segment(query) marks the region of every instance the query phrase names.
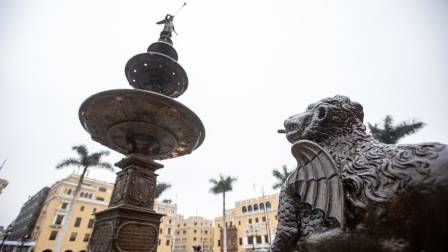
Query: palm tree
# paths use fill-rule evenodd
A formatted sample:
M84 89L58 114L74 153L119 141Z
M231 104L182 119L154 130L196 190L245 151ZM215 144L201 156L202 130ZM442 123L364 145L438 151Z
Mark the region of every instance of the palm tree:
M384 120L384 125L382 129L377 124L371 125L369 122L368 125L370 132L374 138L383 143L390 144L394 144L398 142L402 138L406 136L417 132L417 131L425 126L425 123L419 121L413 120L406 122L407 121L402 122L396 126L392 126L393 119L391 115L387 115Z
M277 179L277 182L273 185L273 189L275 190L281 187L285 182L288 177L288 176L292 173L287 170L287 166L285 165L283 165L281 171L277 170L279 169L275 169L272 171L272 175Z
M73 146L72 149L77 152L78 156L77 158L69 158L62 160L58 165L57 163L56 169L60 169L69 166L75 166L83 168L82 172L79 178L70 203L67 207L67 213L66 218L63 222L61 229L60 234L57 239L55 247L55 251L60 251L61 249L62 242L64 239L71 217L76 200L76 198L80 190L86 174L89 168L93 168L93 167L106 169L112 171L113 171L113 167L109 163L100 161L102 157L108 155L109 153L108 151L104 151L96 152L90 154L86 146L84 145L80 145L76 146Z
M171 184L162 182L157 182L156 184L154 196L156 199L160 197L162 193L166 191L167 189L171 188Z
M223 198L223 248L223 252L227 252L227 235L226 218L225 197L225 193L229 191L232 191L232 185L237 179L238 178L228 176L224 177L221 173L219 179L220 180L213 179L215 178L210 178L209 181L212 185L212 186L209 191L215 194L221 194L222 192Z

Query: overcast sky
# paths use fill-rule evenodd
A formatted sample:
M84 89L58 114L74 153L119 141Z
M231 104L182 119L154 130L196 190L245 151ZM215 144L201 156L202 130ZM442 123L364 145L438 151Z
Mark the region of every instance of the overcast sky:
M444 0L304 1L191 0L175 20L177 35L173 39L182 65L189 76L189 88L178 100L193 110L202 120L206 129L206 137L202 146L190 155L162 162L166 168L159 170L159 180L171 183L172 187L162 198L169 198L178 203L178 212L186 216L198 214L210 218L221 215L221 198L209 193L209 178L222 174L236 176L238 180L228 198L228 206L232 207L235 201L261 195L262 185L266 194L276 193L270 188L274 182L271 171L285 164L293 168L294 160L290 153L290 145L283 136L276 133L288 116L303 111L308 104L322 98L339 94L347 95L364 105L366 122L379 122L389 113L398 121L416 118L428 123L424 129L401 142L406 143L429 141L448 142L447 96L448 92L448 1ZM128 58L145 51L148 45L157 40L162 27L155 24L167 14L175 12L182 4L180 0L89 1L31 1L1 0L0 5L0 108L1 112L0 159L8 159L0 176L11 182L0 196L0 225L7 225L16 217L23 203L44 186L48 186L70 174L74 169L55 170L55 166L62 158L74 156L70 146L86 143L91 150L107 149L92 141L79 122L78 109L83 100L94 93L111 89L130 88L123 72ZM89 177L113 182L116 174L91 170ZM123 157L114 152L106 161L115 162Z

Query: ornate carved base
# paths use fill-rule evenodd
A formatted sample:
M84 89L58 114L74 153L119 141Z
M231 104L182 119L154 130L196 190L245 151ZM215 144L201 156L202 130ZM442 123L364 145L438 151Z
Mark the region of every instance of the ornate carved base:
M111 200L108 209L96 214L96 218L95 225L89 245L89 251L94 252L107 252L111 251L124 252L149 252L156 251L158 241L159 225L163 216L164 215L156 213L153 209L154 203L154 191L157 175L153 172L163 166L141 155L132 154L115 164L123 170L117 173L117 178Z

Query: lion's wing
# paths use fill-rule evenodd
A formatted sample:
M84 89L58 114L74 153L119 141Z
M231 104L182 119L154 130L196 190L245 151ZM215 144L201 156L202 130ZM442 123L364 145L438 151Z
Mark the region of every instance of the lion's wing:
M287 178L287 185L293 185L294 191L300 195L300 200L311 205L313 209L318 209L323 210L327 217L332 217L336 219L343 228L345 223L344 214L344 196L341 176L332 157L321 147L312 141L303 140L295 143L292 147L292 153L298 162L298 166L296 172Z

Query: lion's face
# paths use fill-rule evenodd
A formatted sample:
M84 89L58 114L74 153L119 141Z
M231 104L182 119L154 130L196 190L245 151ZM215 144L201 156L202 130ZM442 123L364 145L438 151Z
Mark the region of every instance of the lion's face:
M319 142L324 138L347 132L347 129L351 129L354 124L362 124L363 116L362 106L355 102L351 102L349 98L344 96L336 96L332 98L327 98L315 103L309 105L305 112L289 117L284 123L286 136L289 142L294 143L300 140L309 140Z

